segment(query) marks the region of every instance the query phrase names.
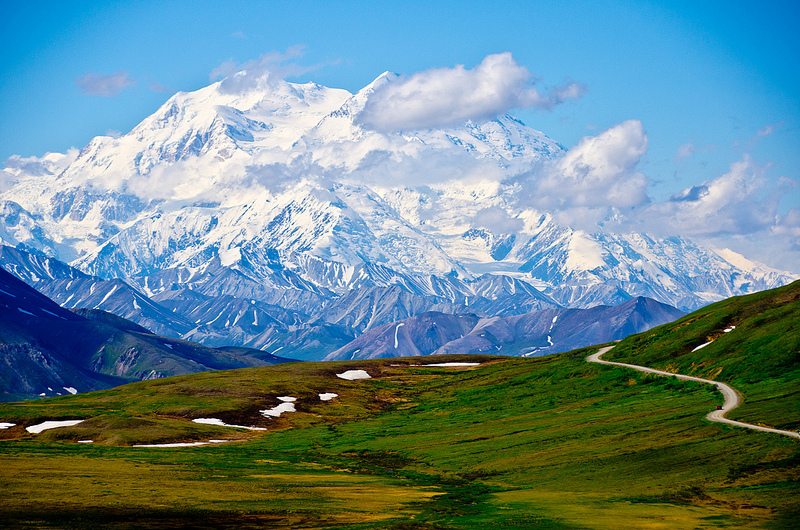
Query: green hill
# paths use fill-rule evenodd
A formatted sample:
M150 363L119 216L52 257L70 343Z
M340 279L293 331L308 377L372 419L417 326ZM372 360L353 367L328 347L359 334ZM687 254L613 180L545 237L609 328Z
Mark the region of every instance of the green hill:
M629 370L584 362L593 348L534 359L478 356L443 356L326 363L301 363L196 374L135 383L108 390L31 402L0 404L0 421L19 424L1 432L0 528L393 528L400 529L487 528L607 529L794 528L800 512L800 443L792 438L706 422L704 415L722 400L710 386L645 375ZM775 291L729 300L619 343L612 353L628 362L648 362L725 377L745 395L751 414L769 412L775 425L791 426L797 415L790 379L798 374L792 359L797 285ZM81 424L32 434L23 429L44 420L85 419ZM188 448L140 448L136 444L202 441L213 439L232 441ZM296 411L269 418L260 413L282 404L287 396L295 398ZM260 431L193 423L191 419L211 417L233 425L268 428ZM348 381L336 375L353 369L366 370L372 378ZM478 367L423 367L417 363L480 362ZM766 397L770 383L780 387L771 398L750 399L748 391ZM771 346L769 355L756 349L757 339ZM781 414L777 394L789 396ZM325 393L339 394L327 402L319 398ZM710 338L713 344L687 354ZM683 340L668 353L666 345Z
M730 384L745 396L743 405L729 414L728 418L790 430L800 429L800 280L787 286L746 296L735 297L707 306L676 321L626 339L604 356L605 360L633 363L669 371L716 380Z

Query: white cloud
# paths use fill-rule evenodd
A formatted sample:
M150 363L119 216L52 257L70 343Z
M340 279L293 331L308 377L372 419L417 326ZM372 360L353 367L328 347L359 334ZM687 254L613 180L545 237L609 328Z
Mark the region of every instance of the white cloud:
M783 121L774 123L761 128L757 130L757 136L761 137L770 135L774 132L776 128L780 127L783 123Z
M461 65L451 68L439 68L420 72L406 78L400 78L377 88L369 97L363 110L357 117L357 121L365 127L382 132L450 126L470 120L480 121L493 118L512 109L534 107L549 109L568 99L580 98L587 90L581 83L572 83L554 88L548 95L542 95L534 86L534 76L525 67L518 65L509 52L487 56L478 66L470 70Z
M292 61L305 55L305 46L297 45L289 48L284 52L273 52L261 55L258 59L239 64L230 59L222 63L210 72L209 79L213 81L222 78L220 87L223 92L232 93L242 93L252 89L268 86L272 83L287 77L297 76L318 69L324 65L302 66Z
M648 138L639 120L628 120L593 137L585 137L559 160L545 169L544 175L538 179L535 189L538 205L557 210L594 208L605 209L609 207L622 208L638 206L648 201L647 190L648 178L635 168L647 149Z
M696 146L691 143L687 142L678 147L676 154L677 158L687 158L692 156L697 150Z
M133 86L137 83L133 78L129 77L129 72L122 71L107 75L100 73L86 73L81 77L74 80L84 94L106 97L112 97L116 96L127 87Z
M472 221L472 226L488 229L497 234L513 234L518 232L524 228L524 222L520 219L516 217L511 217L505 209L498 207L488 207L480 210L476 213Z
M732 164L728 172L716 178L684 190L667 201L651 205L640 214L649 230L662 233L666 230L674 234L712 237L712 236L749 234L770 229L775 226L780 193L767 193L767 182L764 176L766 168L757 166L749 155L745 154L742 159Z
M348 173L347 178L352 181L382 188L396 186L422 186L454 181L467 184L485 181L499 182L507 175L493 160L477 159L468 153L455 150L443 150L424 147L418 150L407 152L373 149L360 161L358 167Z

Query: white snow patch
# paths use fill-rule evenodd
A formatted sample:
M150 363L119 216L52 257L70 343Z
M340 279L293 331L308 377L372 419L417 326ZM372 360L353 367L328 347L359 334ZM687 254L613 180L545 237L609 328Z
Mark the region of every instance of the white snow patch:
M194 423L212 425L224 427L228 427L239 428L257 431L266 431L266 428L258 427L242 426L238 425L228 424L219 419L215 418L199 418L192 420Z
M347 380L352 380L369 379L372 377L364 370L348 370L340 374L336 374L339 378Z
M93 443L93 440L79 440L77 443L85 444L92 443Z
M547 340L549 344L549 346L553 346L553 343L550 335L548 335L547 338Z
M43 308L40 308L42 311L60 319L64 320L68 320L65 317L58 315L54 313Z
M32 313L21 308L16 308L21 312L32 316L37 316Z
M294 402L298 399L297 398L289 396L278 396L277 399L284 402Z
M73 387L63 387L66 391L73 395L78 393L77 389L76 389Z
M707 346L712 342L714 341L709 341L709 342L702 344L693 349L692 352L696 351L703 348Z
M398 331L400 327L405 325L405 323L400 323L396 326L395 330L394 339L394 348L397 349L399 345L398 336Z
M730 326L730 327L723 330L724 333L728 333L732 331L737 327L733 326Z
M111 291L108 292L97 306L101 305L107 301L109 297L111 297L116 291L118 286L114 286Z
M147 448L172 448L187 447L206 446L204 445L223 443L229 442L232 440L210 440L207 442L190 442L176 443L154 444L144 444L134 445L134 447Z
M45 430L56 428L74 426L84 421L85 420L64 420L62 421L46 421L40 424L35 425L27 427L26 426L26 430L31 433L36 434L40 433Z
M448 362L446 363L436 363L417 365L409 365L416 367L463 367L478 366L481 364L477 362Z
M16 295L13 294L6 291L2 289L0 289L0 293L1 292L9 296L16 298Z
M296 409L294 403L288 402L284 402L279 405L270 409L262 410L260 412L263 416L268 417L279 417L281 414L291 412L296 412Z
M133 308L136 310L141 310L141 308L137 302L137 301L134 297L133 302Z
M0 430L5 429L7 429L16 425L15 423L4 422L0 422Z
M333 399L334 398L338 397L338 394L334 393L321 393L320 392L319 397L321 401L328 401Z

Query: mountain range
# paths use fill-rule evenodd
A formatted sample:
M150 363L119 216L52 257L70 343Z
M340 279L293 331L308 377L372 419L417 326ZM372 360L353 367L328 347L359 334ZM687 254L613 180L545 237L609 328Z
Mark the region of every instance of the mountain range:
M35 397L50 397L113 387L130 382L212 370L272 365L293 360L275 356L261 350L245 348L212 348L186 341L156 335L139 325L104 311L93 309L66 310L6 271L0 268L0 348L2 363L0 367L0 400L5 401Z
M195 92L179 92L124 136L97 136L84 149L25 159L12 156L3 170L4 188L0 196L1 265L65 307L89 307L113 312L160 334L202 342L208 346L237 345L274 351L286 347L296 359L319 359L365 333L391 323L431 313L507 319L537 311L613 306L645 297L688 311L719 299L783 285L796 277L749 261L729 251L711 251L683 237L660 238L644 234L570 228L526 202L526 182L537 168L557 161L567 152L560 144L509 115L447 128L385 132L366 126L361 115L370 96L398 79L386 72L356 94L311 83L301 84L240 72Z

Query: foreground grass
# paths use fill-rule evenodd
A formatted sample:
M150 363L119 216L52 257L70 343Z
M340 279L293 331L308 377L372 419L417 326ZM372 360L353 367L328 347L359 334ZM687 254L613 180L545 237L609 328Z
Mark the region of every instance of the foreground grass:
M708 387L585 363L586 350L539 359L473 357L483 363L475 369L413 367L419 359L299 364L203 374L139 383L107 391L0 407L0 420L28 425L47 419L88 418L78 426L29 435L20 426L1 432L8 440L0 442L0 526L15 528L246 528L250 527L347 528L603 528L791 527L800 512L800 445L791 439L704 422L703 415L722 399ZM204 440L211 438L238 439L228 444L180 449L148 449L128 447L135 443ZM286 395L298 397L297 412L268 420L257 413ZM212 416L240 425L260 425L271 429L265 433L193 424L188 419ZM365 368L374 379L344 382L334 374L348 368ZM320 402L317 393L338 392L334 401ZM76 444L79 439L94 439L94 444Z

